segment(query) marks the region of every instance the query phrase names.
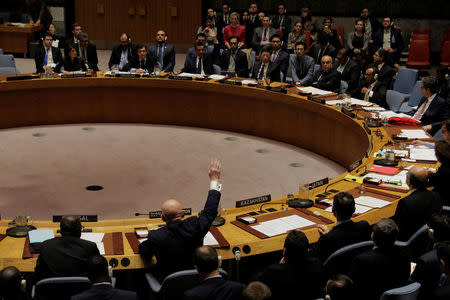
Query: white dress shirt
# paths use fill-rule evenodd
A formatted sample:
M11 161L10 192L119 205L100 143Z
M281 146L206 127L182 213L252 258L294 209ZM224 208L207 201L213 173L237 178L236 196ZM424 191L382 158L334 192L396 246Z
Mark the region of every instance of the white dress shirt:
M383 37L383 49L387 49L391 48L391 29L387 29L389 30L384 30Z
M426 112L434 98L435 98L436 94L434 94L428 98L427 99L418 109L416 113L414 114L413 119L419 121L420 121L424 113Z

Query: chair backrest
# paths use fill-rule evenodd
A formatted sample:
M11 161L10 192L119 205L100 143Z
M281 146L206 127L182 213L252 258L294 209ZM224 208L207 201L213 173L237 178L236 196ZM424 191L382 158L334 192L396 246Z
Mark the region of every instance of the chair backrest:
M221 67L219 65L213 64L214 74L221 74Z
M401 247L408 247L410 246L422 236L428 233L428 225L426 224L420 228L412 235L408 241L396 241L395 244L396 246Z
M350 270L349 269L353 258L359 254L372 249L373 245L373 241L362 241L364 242L355 243L341 248L337 250L328 257L324 263L324 266L330 275L343 274L348 274Z
M408 102L408 106L414 107L419 105L420 101L423 96L421 89L422 81L420 80L416 82L411 92L411 94Z
M429 28L416 28L413 30L413 34L426 34L430 35L431 31Z
M442 128L438 130L433 136L434 141L438 141L443 140L445 139L442 133ZM443 212L445 207L450 208L450 207L446 206L444 206L442 210ZM447 213L448 214L450 211L447 212Z
M412 40L430 40L430 35L428 34L413 34L411 37Z
M252 72L255 62L256 58L256 53L255 51L251 51L250 55L251 57L252 62L251 65L250 72Z
M412 283L402 287L392 289L384 292L381 297L380 300L414 300L418 299L421 284L417 282Z
M448 64L450 64L450 40L446 40L448 41L444 41L443 45L441 49L441 63L444 62Z
M411 40L410 48L408 57L408 61L414 61L429 62L430 58L430 44L428 40Z
M316 64L314 65L313 74L314 74L318 71L320 70L321 66L320 64Z
M92 284L90 280L86 277L53 277L38 281L33 287L32 294L32 298L35 300L62 299L60 300L68 299L72 296L91 288Z
M443 37L443 41L446 41L450 40L450 28L448 28L444 30Z
M386 97L386 101L388 105L390 110L394 112L398 112L405 98L402 94L396 91L392 90L387 90Z
M418 76L419 73L417 69L404 68L400 68L396 76L393 87L393 90L400 92L400 93L409 94L411 93L415 84L417 80Z
M339 93L342 94L346 93L346 92L348 88L348 83L345 81L341 80L340 83L340 88Z
M11 67L15 68L16 66L14 58L14 56L10 54L5 55L5 54L1 55L0 56L0 67Z
M0 75L14 75L18 74L18 72L16 68L14 67L0 67Z
M0 55L3 55L4 53L3 49L0 48Z

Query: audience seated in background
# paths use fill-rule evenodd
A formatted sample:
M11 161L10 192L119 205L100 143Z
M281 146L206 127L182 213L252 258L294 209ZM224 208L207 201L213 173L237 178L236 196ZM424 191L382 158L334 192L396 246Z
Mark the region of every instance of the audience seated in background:
M333 58L335 56L336 52L336 48L329 43L329 36L323 32L319 32L317 36L317 39L316 43L312 45L308 54L310 56L314 59L316 64L320 64L323 56L329 56Z
M391 66L397 63L400 57L401 52L404 48L404 44L401 32L393 26L393 19L390 17L385 17L383 20L382 27L373 35L374 45L377 49L381 48L385 49L388 53L386 57L386 63L390 64Z
M198 33L196 36L195 44L194 45L198 43L202 43L202 44L206 45L206 40L207 38L205 34L203 33ZM195 46L189 48L186 55L191 57L194 58L197 56L195 49ZM218 44L214 43L213 42L212 49L211 47L207 47L206 49L206 53L212 54L214 51L214 46ZM212 33L213 38L214 37L214 33ZM214 42L214 38L213 41Z
M96 45L90 42L87 33L81 32L78 36L79 42L78 47L78 51L77 51L80 57L85 61L88 68L89 69L93 71L99 71L98 64L98 59Z
M238 36L234 36L229 39L229 44L230 48L224 51L220 56L220 64L222 71L233 72L239 77L249 77L249 72L248 65L247 54L242 51L238 48L239 44L240 44Z
M280 74L280 69L279 65L275 63L270 60L271 56L271 46L266 46L261 49L260 56L260 60L255 62L252 72L252 78L260 80L268 80L277 82L281 81Z
M14 266L10 266L5 268L0 271L0 299L5 300L25 300L29 299L26 293L26 282L22 278L20 271Z
M150 57L158 63L162 72L173 72L175 64L175 51L174 46L166 43L167 39L166 31L162 30L158 30L156 34L156 44L149 45L148 49L148 53Z
M427 183L427 169L421 166L413 166L408 172L406 182L409 188L412 192L411 194L399 200L394 216L392 218L396 223L399 229L398 240L406 241L419 229L428 222L432 215L441 211L442 207L442 202L439 194L433 191L429 191L426 187Z
M76 71L87 71L86 64L86 62L78 56L77 55L76 45L68 45L64 50L65 54L64 59L58 63L55 67L54 71L57 73L61 73L61 72L65 74Z
M212 8L208 8L207 11L207 17L209 17L212 19L212 23L217 29L217 18L215 10Z
M373 226L372 238L374 243L374 249L356 256L352 262L350 276L354 283L356 291L356 296L361 299L379 300L383 292L390 289L406 285L410 274L410 262L407 256L402 253L394 245L398 235L398 228L394 221L390 219L382 219Z
M214 248L207 246L201 246L195 250L193 257L193 262L196 269L199 273L199 275L203 280L201 284L185 292L183 299L185 300L194 299L198 300L205 299L229 300L236 299L240 299L244 285L240 283L226 280L219 274L219 259L216 251Z
M289 64L289 54L286 52L282 50L282 41L279 35L275 34L270 38L272 48L271 59L271 61L279 65L280 69L284 76L286 76ZM280 78L283 80L284 82L284 78Z
M263 283L259 281L253 281L248 284L243 290L241 299L244 300L267 300L271 299L272 295L272 294L269 287Z
M99 255L95 255L89 259L88 272L88 277L91 281L93 283L92 288L81 293L71 297L71 300L89 300L93 299L112 300L133 300L138 299L135 292L112 288L111 279L108 269L108 262L103 256Z
M326 280L323 267L319 259L308 254L309 243L305 234L301 231L294 230L289 232L285 240L283 250L283 256L279 263L271 265L265 269L262 273L257 275L257 279L267 285L270 289L272 293L272 299L291 299L293 295L301 295L301 299L316 299L322 296L323 288Z
M277 30L273 28L270 26L271 22L269 16L264 16L262 22L262 26L257 28L255 28L253 35L252 42L253 50L259 53L262 47L270 44L270 39L271 39L273 35L277 34Z
M156 65L156 62L152 56L151 58L148 54L147 46L145 45L137 45L137 56L133 56L124 68L123 70L142 74L143 73L152 73L155 65Z
M223 37L223 31L226 26L230 24L231 20L231 9L230 5L226 2L225 1L222 5L221 10L222 11L217 14L217 23L219 40Z
M292 32L290 32L288 36L287 47L288 51L291 50L291 54L295 47L295 46L297 42L301 42L306 43L306 36L304 32L302 23L300 21L296 22L293 28Z
M434 135L441 127L442 122L446 121L450 117L449 114L450 110L449 105L446 100L439 96L437 93L439 86L438 81L433 76L429 76L422 79L421 91L423 96L418 106L417 110L412 117L414 119L421 122L424 130L430 133L430 135Z
M298 85L307 86L313 83L314 77L314 59L306 54L306 46L304 42L296 42L295 47L295 56L290 56L290 62L292 77L293 82Z
M357 90L359 83L361 72L360 67L350 56L350 51L345 48L341 48L336 55L337 61L333 64L333 68L335 68L338 72L342 74L341 80L346 81L348 85L347 94L353 94Z
M219 181L221 170L221 165L219 161L215 160L209 164L208 174L210 179L210 188L205 206L199 217L193 216L183 220L184 212L180 203L173 199L165 201L162 207L162 219L167 225L156 230L149 231L148 235L148 239L139 245L139 251L143 258L149 262L155 254L157 261L157 271L163 278L167 275L177 271L189 269L193 268L192 256L195 249L203 244L203 240L216 216L221 194Z
M124 70L123 69L131 59L132 57L136 55L136 50L135 45L132 44L130 36L126 33L121 33L119 40L120 44L113 47L110 59L108 65L110 69L116 68L120 71Z
M447 216L437 214L432 216L428 223L429 229L428 234L433 243L433 249L422 255L416 262L416 266L413 273L411 275L411 281L418 282L421 284L420 295L420 299L430 299L433 291L438 288L438 287L442 272L439 260L437 253L437 249L441 243L450 240L450 221Z
M53 23L50 23L47 28L46 33L52 35L53 40L52 45L53 47L60 48L58 49L64 48L65 44L65 39L63 36L59 35L56 34L56 29ZM44 35L45 37L45 34Z
M251 2L249 5L249 10L248 8L249 15L249 19L245 26L246 30L246 44L247 48L252 48L252 40L254 32L255 29L261 26L262 26L262 24L259 19L258 14L258 6L256 2Z
M300 17L303 27L304 30L306 30L310 31L311 35L314 36L316 35L319 28L317 20L313 18L309 8L302 8L301 11Z
M366 53L369 43L369 35L365 33L365 26L363 20L356 20L354 28L354 32L349 32L347 38L347 48L351 51L350 55L352 56L355 61L357 61L360 66L362 66L363 62L367 57Z
M332 68L332 56L324 55L321 60L321 68L314 75L312 86L321 89L337 93L339 93L341 77L343 75L336 70Z
M215 47L214 46L214 38L209 35L209 31L211 30L214 31L214 32L217 37L217 27L214 25L213 20L214 20L213 17L207 16L204 23L206 23L204 25L199 27L196 34L201 33L205 34L207 46L211 48Z
M392 85L393 81L393 79L396 73L394 69L387 64L385 63L385 59L388 54L389 53L385 50L381 48L380 48L374 53L373 58L373 64L372 66L377 73L378 74L377 79L379 81L387 88L385 89L390 89Z
M337 32L336 30L331 28L333 21L331 16L327 17L323 20L323 28L318 31L318 34L322 34L326 35L331 46L332 46L336 49L341 49L342 45Z
M79 216L63 216L60 223L60 227L61 237L56 237L42 243L41 247L40 254L37 260L34 274L36 282L42 279L53 277L78 276L86 276L88 269L88 259L95 255L99 255L99 251L96 244L90 241L80 239L82 226Z
M278 5L277 12L278 14L273 18L272 22L272 26L273 28L278 30L278 33L281 39L284 43L286 43L288 38L288 34L290 33L291 25L291 19L290 17L286 15L286 8L285 4L281 3Z
M63 60L61 52L58 48L52 46L53 39L51 34L45 34L43 38L43 44L38 46L35 55L35 59L36 73L45 73L44 67L49 66L47 67L53 68L59 63Z
M325 299L330 300L351 300L355 299L355 293L353 281L347 276L342 274L338 274L333 278L328 280L325 290Z
M231 23L224 28L223 37L223 41L227 49L230 49L229 40L232 36L236 36L239 37L240 42L239 46L241 49L245 43L246 35L244 26L240 25L239 21L240 17L238 13L235 12L231 13Z
M450 242L448 241L447 241L438 246L437 253L441 265L441 269L443 273L447 276L447 284L445 285L440 286L440 288L436 290L432 298L430 299L437 300L448 300L450 297L450 279L449 281L450 275Z
M438 141L435 145L435 153L438 160L441 164L439 168L435 174L432 170L429 170L429 175L428 179L429 181L429 185L434 187L433 191L437 192L440 196L444 206L450 206L450 191L449 187L450 177L450 143L446 141Z
M335 195L333 201L332 211L337 220L337 224L330 231L325 224L317 224L318 230L321 236L315 246L315 253L323 262L335 251L345 246L358 242L370 240L371 228L367 221L354 222L351 220L352 216L355 211L355 202L353 197L350 193L342 192Z
M214 69L213 65L219 57L220 49L216 38L214 35L215 41L213 53L208 51L207 52L207 48L204 43L198 42L194 45L195 51L195 57L187 53L183 69L180 71L189 73L205 75L209 75L214 74Z
M72 36L68 39L66 41L66 46L73 45L78 45L79 42L78 37L79 33L83 32L82 31L82 28L80 24L76 23L73 23L71 27L72 31Z
M368 37L369 43L369 54L368 59L372 60L372 57L371 57L378 48L375 48L374 43L374 37L376 32L382 28L381 24L374 15L371 14L370 10L366 7L361 10L361 19L364 23L364 29L365 27L364 34Z
M384 83L377 78L379 78L378 73L374 67L370 67L365 70L364 77L360 81L358 88L353 92L352 96L356 98L362 99L376 104L387 109L388 107L386 100L386 93L387 89Z

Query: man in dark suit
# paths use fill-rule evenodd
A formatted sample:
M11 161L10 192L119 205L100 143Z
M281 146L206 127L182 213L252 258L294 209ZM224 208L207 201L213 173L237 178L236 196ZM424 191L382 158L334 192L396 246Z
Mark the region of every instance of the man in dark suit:
M261 49L261 48L270 44L270 40L273 35L277 34L277 30L273 28L270 26L271 22L270 17L268 16L264 16L262 22L262 26L257 28L255 28L252 39L252 44L253 50L257 52L258 53Z
M321 69L317 71L314 75L312 86L321 89L334 92L339 94L341 75L339 72L332 68L332 58L329 56L323 56L321 62Z
M394 245L398 235L398 228L394 221L390 219L382 219L375 224L373 228L372 237L374 244L374 249L363 253L355 257L352 261L350 275L354 282L358 297L362 299L379 300L383 292L390 289L402 286L407 284L410 272L410 262L408 257L400 252Z
M130 61L124 68L123 70L141 74L146 73L152 73L155 65L156 65L156 62L152 57L148 56L148 52L147 47L146 45L138 45L137 48L137 57L132 57Z
M378 30L373 37L375 49L384 48L388 53L386 57L386 62L391 65L393 65L398 62L401 52L404 47L404 42L400 30L396 29L393 25L393 20L389 17L384 17L382 25L384 27Z
M136 56L136 50L135 46L131 43L131 39L127 33L122 33L119 40L120 44L115 46L112 50L111 56L108 65L111 70L113 66L117 66L118 70L122 71L123 69L131 59L134 56Z
M229 40L230 48L224 51L220 56L220 65L223 71L232 72L236 73L238 77L249 77L249 73L247 55L242 51L238 47L239 41L239 37L233 35Z
M394 69L384 62L388 54L387 50L380 48L374 53L373 57L374 63L370 66L372 67L377 71L378 77L377 75L377 80L381 82L385 85L387 89L391 88L393 81L393 79L396 73Z
M246 286L242 292L242 296L241 300L267 300L272 299L272 294L269 287L263 283L259 281L252 281Z
M44 73L44 66L49 66L53 68L60 62L63 60L61 52L58 48L52 46L53 39L51 34L45 34L43 38L43 44L38 47L35 54L35 59L36 73Z
M431 134L429 135L433 135L441 128L441 124L449 118L449 105L446 100L437 95L438 88L439 84L437 80L433 76L429 76L422 79L421 91L423 96L419 103L418 108L412 118L416 120L421 122L422 128Z
M231 23L231 9L230 4L226 3L225 1L222 5L222 9L221 7L222 12L217 14L217 32L218 40L223 43L223 32L225 27Z
M336 217L337 223L330 231L327 226L323 224L316 225L321 236L315 246L316 253L323 262L335 251L345 246L358 242L370 240L371 228L367 221L354 222L350 219L355 211L355 202L353 196L346 192L341 192L336 195L333 200L332 213Z
M439 246L437 250L437 254L440 261L442 272L448 277L446 278L450 278L450 242L446 241ZM436 300L446 300L450 298L450 283L447 283L447 285L441 287L435 291L433 297L429 298L431 299Z
M342 74L341 80L346 81L348 85L347 93L352 94L358 87L361 71L359 66L354 60L350 58L350 51L346 48L342 48L337 52L336 57L338 61L334 63L333 68Z
M275 34L270 38L272 48L271 59L271 61L275 63L279 66L284 78L281 78L282 82L284 79L287 74L287 72L289 64L289 54L286 52L282 50L282 41L279 35Z
M308 254L309 243L305 234L301 231L294 230L289 232L285 240L283 250L283 256L280 262L271 265L265 269L262 273L257 275L256 279L262 282L268 286L272 293L272 299L292 299L294 295L301 295L301 299L316 299L322 296L323 288L326 281L325 273L322 265L319 259Z
M78 49L79 39L78 40L78 35L82 32L82 28L80 24L76 23L73 23L71 26L72 35L71 37L66 39L66 46L73 45Z
M408 172L406 182L412 192L411 194L403 198L399 201L394 215L392 218L396 223L399 229L399 233L398 240L407 241L417 230L428 222L432 215L439 212L442 208L442 202L438 193L426 189L428 170L421 166L413 166Z
M113 300L134 300L137 298L135 292L117 289L113 288L108 270L108 262L102 255L96 255L91 257L89 261L88 277L93 284L92 288L81 293L71 297L71 300L88 300L92 299Z
M195 250L193 258L194 265L199 274L200 278L203 280L201 284L185 292L183 299L186 300L200 300L204 299L227 300L240 299L244 285L240 283L226 280L219 275L219 261L216 250L214 248L207 246L201 246Z
M308 86L313 82L314 76L314 59L311 57L305 54L306 46L304 42L297 42L295 45L295 56L290 56L289 63L291 67L292 77L293 82L298 85L304 86Z
M81 32L78 36L79 42L78 53L81 58L85 61L88 67L88 69L90 69L94 71L99 71L98 64L98 57L97 52L96 45L90 42L88 38L88 34Z
M375 103L380 106L389 109L386 100L386 93L387 89L384 83L378 80L379 76L377 71L372 67L368 67L365 72L363 80L362 78L357 89L353 92L352 96L356 98Z
M156 35L156 39L157 43L148 46L148 52L149 56L153 58L160 66L161 72L173 72L175 64L175 51L174 46L166 43L167 39L167 36L164 30L159 30Z
M221 194L220 193L221 186L218 182L221 170L221 165L219 161L212 161L209 166L208 173L210 180L210 188L205 206L199 217L195 216L183 220L184 212L179 202L175 200L167 200L162 207L162 219L167 225L157 230L148 231L148 239L139 245L139 251L143 258L150 261L155 254L157 261L157 271L162 278L171 273L181 270L193 268L192 257L195 249L203 244L204 237L209 230L213 220L217 215L217 210Z
M332 46L329 42L329 37L327 34L323 33L318 33L317 38L317 43L311 46L310 50L308 54L310 56L314 59L316 64L320 64L322 59L322 57L327 56L334 58L334 57L336 53L336 48Z
M218 43L214 43L214 50L212 53L207 51L205 44L200 43L196 43L194 46L196 55L193 58L189 53L186 55L184 67L181 71L183 72L196 74L209 75L214 74L214 69L213 65L220 53L220 49Z
M259 19L258 14L258 4L255 2L250 2L249 9L249 19L246 28L246 44L248 45L248 49L252 47L252 40L254 32L255 29L261 26L262 26L262 24Z
M260 60L255 63L252 72L252 78L260 80L267 80L279 82L281 81L280 74L280 67L274 62L270 61L271 55L271 51L270 46L265 46L267 47L262 48L260 55Z
M437 254L437 250L441 244L450 238L450 219L445 215L436 214L432 216L428 223L429 229L428 234L433 243L433 249L422 255L416 262L416 266L411 276L411 281L418 282L421 284L420 293L420 299L430 299L434 290L438 288L442 272L439 259Z
M95 255L99 255L99 251L96 244L90 241L80 239L81 233L81 222L79 216L63 216L60 223L60 227L61 237L56 237L42 243L39 258L38 256L34 274L36 282L42 279L52 277L79 276L86 276L88 268L88 259Z
M278 14L273 18L272 23L272 28L277 29L281 39L286 43L291 29L291 19L290 17L286 15L286 9L285 4L281 3L278 6Z
M0 298L6 300L14 299L15 300L25 300L29 299L26 294L26 287L22 285L22 275L18 269L14 266L6 267L0 271Z
M373 44L373 39L375 35L375 34L382 26L375 16L371 14L371 13L367 7L366 7L361 10L361 21L362 19L364 24L365 30L365 35L366 33L369 37L369 52L370 50L369 56L374 54L373 53L377 50Z

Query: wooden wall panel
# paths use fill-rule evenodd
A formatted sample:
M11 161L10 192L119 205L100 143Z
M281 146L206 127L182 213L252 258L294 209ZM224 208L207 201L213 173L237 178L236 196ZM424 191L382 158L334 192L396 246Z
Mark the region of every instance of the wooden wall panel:
M188 45L192 44L197 28L201 23L201 0L87 0L77 0L75 3L75 20L83 26L83 30L89 34L90 39L101 43L110 46L117 43L120 33L127 32L131 35L132 42L137 43L150 43L154 41L157 29L165 29L168 34L170 43L177 45ZM175 10L177 16L171 16Z

